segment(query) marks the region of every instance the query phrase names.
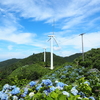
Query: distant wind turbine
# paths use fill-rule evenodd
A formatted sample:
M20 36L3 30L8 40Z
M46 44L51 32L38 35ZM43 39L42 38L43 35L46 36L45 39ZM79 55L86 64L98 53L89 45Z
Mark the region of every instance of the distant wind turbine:
M86 33L84 33L80 34L80 35L82 39L82 52L83 62L84 60L84 51L83 40L83 35Z
M51 54L51 64L50 69L53 69L53 41L54 39L56 43L58 46L58 44L55 38L55 35L49 35L47 36L51 38L47 41L51 40L50 41L52 42L50 42Z

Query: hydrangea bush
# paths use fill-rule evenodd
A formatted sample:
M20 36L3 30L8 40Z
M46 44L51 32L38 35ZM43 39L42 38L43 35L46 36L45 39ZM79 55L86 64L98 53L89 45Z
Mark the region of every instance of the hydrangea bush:
M64 67L53 71L53 73L49 73L49 74L44 76L40 81L36 83L35 81L31 81L27 86L20 88L15 85L12 86L8 84L5 84L0 92L0 99L3 100L100 100L100 72L90 71L83 67L77 68L70 66L66 66Z

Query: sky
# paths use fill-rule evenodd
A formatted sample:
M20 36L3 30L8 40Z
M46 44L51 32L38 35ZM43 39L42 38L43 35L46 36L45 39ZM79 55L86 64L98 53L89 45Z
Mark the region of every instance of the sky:
M54 45L53 44L55 54L63 57L72 55L73 54L82 52L82 37L80 34L84 33L83 38L84 52L88 52L87 51L92 49L93 48L100 48L100 0L0 0L0 61L2 61L13 58L21 58L21 59L37 53L43 52L45 47L47 52L50 52L50 41L47 40L49 39L48 35L52 35L54 34L59 46L53 41Z

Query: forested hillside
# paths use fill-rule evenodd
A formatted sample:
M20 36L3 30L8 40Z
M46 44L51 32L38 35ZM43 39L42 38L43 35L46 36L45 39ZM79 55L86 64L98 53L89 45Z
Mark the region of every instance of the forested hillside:
M82 60L82 56L79 57L74 60L74 61L78 63L78 65L79 65L92 68L96 68L100 70L100 48L94 49L94 48L84 54L84 61Z
M73 62L75 58L77 58L83 54L81 53L78 53L71 55L67 57L64 58L68 61L66 62Z
M9 82L6 80L11 80L12 77L12 80L15 79L15 75L16 76L18 80L25 79L31 80L31 79L35 80L33 79L37 79L46 74L50 68L50 54L48 51L46 54L46 62L44 62L44 53L34 54L26 58L22 59L17 62L10 65L8 63L8 66L6 66L1 69L0 70L0 80L3 85L5 82ZM54 54L54 67L62 65L67 62L66 61L63 57L58 56Z

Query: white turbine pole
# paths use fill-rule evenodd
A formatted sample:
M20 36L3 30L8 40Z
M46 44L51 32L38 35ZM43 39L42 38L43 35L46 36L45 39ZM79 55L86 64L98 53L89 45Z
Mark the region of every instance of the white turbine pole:
M53 37L51 35L51 67L49 68L53 69Z
M46 48L44 48L44 62L46 62Z
M82 52L83 62L84 60L84 52L83 41L83 35L86 33L82 33L81 35L80 33L82 40Z

